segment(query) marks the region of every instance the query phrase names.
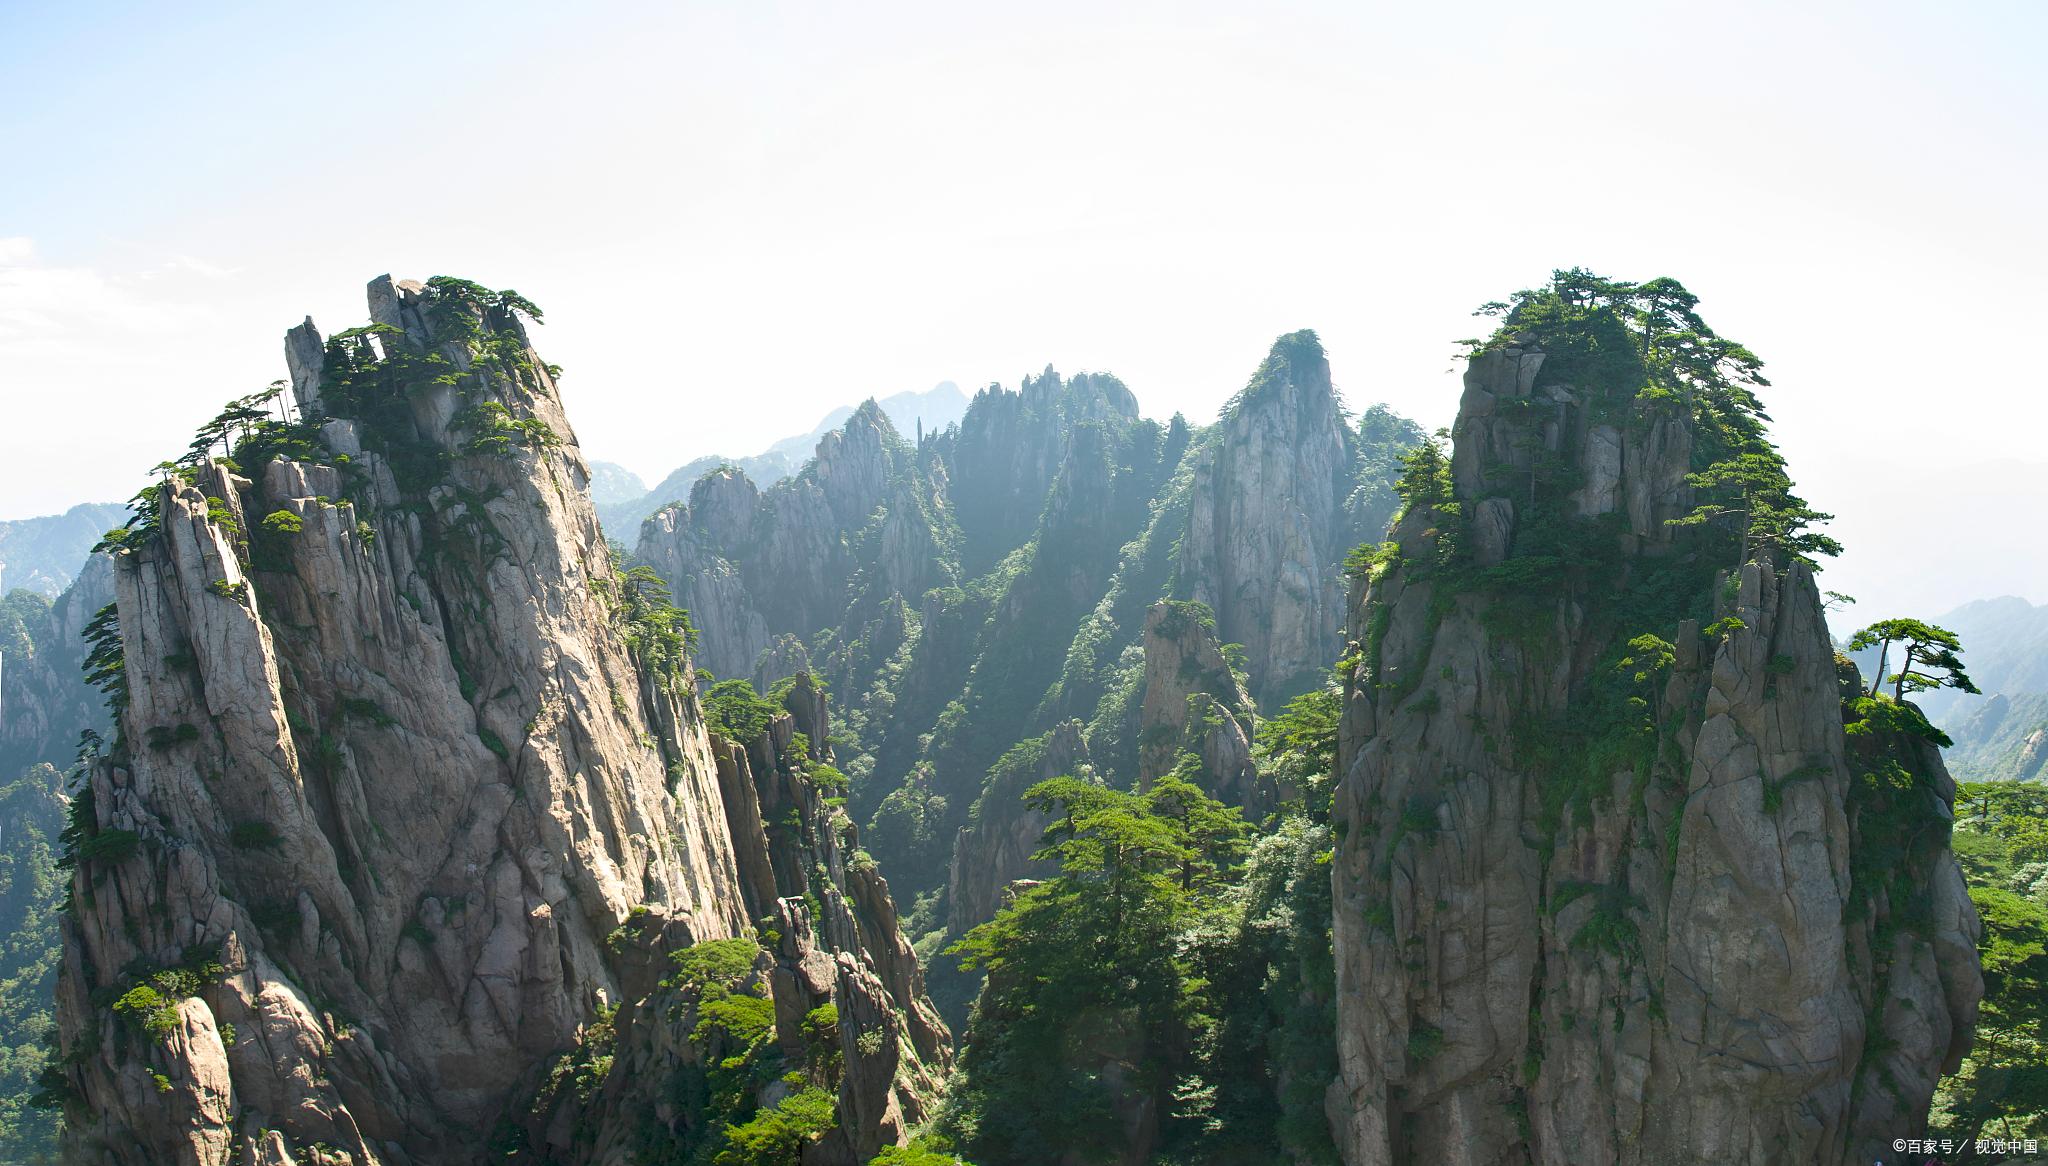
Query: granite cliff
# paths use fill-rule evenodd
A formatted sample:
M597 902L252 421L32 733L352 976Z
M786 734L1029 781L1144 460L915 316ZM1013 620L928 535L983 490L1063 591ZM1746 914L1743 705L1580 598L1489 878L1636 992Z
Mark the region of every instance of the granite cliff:
M699 943L751 936L759 915L785 911L785 885L743 860L763 827L729 796L747 771L712 734L691 677L689 625L655 583L615 567L586 494L589 473L562 409L554 373L529 346L530 303L455 279L397 283L370 284L370 325L323 339L309 321L287 335L292 420L268 419L275 392L238 402L146 498L143 513L110 543L118 625L98 645L118 711L118 729L71 808L72 881L58 998L62 1067L56 1081L80 1160L107 1163L480 1163L509 1137L543 1148L548 1162L624 1161L616 1147L529 1128L549 1083L603 1030L628 1047L658 1044L667 1013L643 1010L622 1030L619 1011L652 988L645 966ZM918 1012L884 884L849 873L828 878L839 913L801 958L837 969L807 989L853 1013ZM880 1054L848 1065L847 1143L832 1162L902 1133L885 1115L907 1109L931 1071ZM944 1066L945 1031L929 1025L907 1040L918 1064ZM700 1115L678 1115L674 1136L705 1136Z
M1040 824L1017 798L1050 757L1055 769L1137 775L1146 738L1153 766L1173 766L1197 689L1210 703L1192 713L1218 795L1257 806L1249 750L1254 703L1272 706L1321 682L1341 643L1343 555L1362 538L1378 538L1392 512L1397 455L1421 438L1415 426L1376 406L1354 427L1330 385L1328 364L1312 332L1281 337L1246 389L1208 429L1142 419L1132 392L1109 374L1026 376L1016 391L993 386L977 393L961 421L909 447L871 404L856 412L797 477L760 491L740 472L722 468L697 481L688 504L663 510L644 526L636 557L671 579L676 600L699 619L712 672L768 684L792 669L812 666L842 700L842 752L875 853L899 884L939 896L918 923L957 931L990 917L1009 881L1029 875ZM1205 644L1151 642L1147 613L1168 598L1205 629ZM1240 679L1221 661L1225 642L1243 645ZM1209 732L1218 711L1231 728Z
M1864 697L1831 649L1808 554L1824 552L1761 430L1754 357L1703 329L1676 285L1586 286L1565 278L1519 299L1503 328L1470 361L1450 458L1430 449L1403 481L1409 507L1354 591L1336 797L1333 925L1340 1074L1326 1105L1345 1163L1858 1163L1884 1158L1892 1139L1922 1130L1936 1077L1967 1049L1978 1000L1977 918L1947 843L1953 787L1917 710ZM1755 470L1740 506L1729 505L1720 463Z

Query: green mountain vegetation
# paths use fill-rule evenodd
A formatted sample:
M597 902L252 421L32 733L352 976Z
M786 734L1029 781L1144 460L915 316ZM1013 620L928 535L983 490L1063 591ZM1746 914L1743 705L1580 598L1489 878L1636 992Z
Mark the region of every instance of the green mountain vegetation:
M0 596L23 588L53 599L67 587L88 552L108 527L118 524L125 516L125 507L119 504L87 504L73 506L62 514L25 519L0 521Z
M841 416L791 474L692 466L624 555L598 541L589 491L638 507L637 479L590 473L527 334L532 304L457 280L372 285L374 325L315 342L322 364L295 391L320 409L275 417L285 384L231 403L102 542L124 565L91 567L60 600L17 590L0 602L7 722L0 757L0 1159L54 1153L61 1114L106 1163L142 1162L107 1134L129 1129L223 1164L251 1151L360 1166L403 1159L698 1166L1363 1164L1435 1159L1457 1144L1550 1161L1564 1144L1634 1147L1642 1161L1862 1161L1893 1136L2048 1136L2048 793L2033 783L1950 779L2040 769L2040 693L1968 705L1963 746L1922 712L1985 682L1969 632L1908 617L1878 620L1832 651L1812 574L1837 549L1769 437L1759 358L1713 331L1675 280L1623 283L1575 270L1491 306L1457 429L1431 436L1383 406L1347 411L1313 331L1282 335L1212 424L1149 419L1114 375L1044 373L976 393L955 423L904 433L874 401ZM213 1105L206 1082L236 1078L250 1108L284 1101L254 1040L260 997L295 1000L276 1048L304 1102L290 1136ZM87 675L121 714L138 693L164 724L117 723L67 806L63 753L101 717ZM298 812L226 813L212 798L275 796L259 747L283 732ZM106 571L162 562L175 535L204 572L131 583L149 602L108 607ZM1691 1056L1693 1035L1741 1009L1747 1069ZM173 886L234 940L199 945L141 888ZM94 910L70 941L72 1046L53 1040L66 902ZM462 1110L394 1081L463 1080ZM176 649L130 667L122 632ZM219 612L242 648L190 633ZM448 787L385 804L412 774ZM473 801L498 817L417 822Z

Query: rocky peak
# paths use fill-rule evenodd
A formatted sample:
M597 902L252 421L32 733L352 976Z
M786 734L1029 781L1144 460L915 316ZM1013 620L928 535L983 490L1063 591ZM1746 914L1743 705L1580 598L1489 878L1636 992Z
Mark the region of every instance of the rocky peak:
M1081 374L1064 379L1049 366L1038 378L1027 377L1015 393L993 384L976 395L957 431L949 431L937 445L949 468L949 481L963 541L962 567L969 576L988 570L1007 552L1028 538L1050 487L1071 453L1070 443L1081 421L1096 421L1113 431L1138 420L1137 400L1121 382L1108 374Z
M1451 457L1416 464L1393 546L1353 597L1335 807L1334 922L1341 1078L1328 1099L1347 1166L1414 1161L1652 1163L1867 1162L1924 1125L1934 1076L1966 1046L1981 986L1973 950L1978 923L1946 841L1950 784L1910 708L1844 695L1810 565L1761 553L1717 571L1741 541L1723 527L1666 524L1688 512L1692 450L1761 439L1742 425L1743 388L1705 379L1687 385L1725 399L1696 413L1665 372L1644 367L1621 315L1525 292L1550 325L1541 337L1506 330L1470 362Z
M1251 664L1251 689L1262 705L1271 706L1317 682L1339 642L1343 596L1340 563L1353 542L1344 507L1353 487L1352 438L1331 385L1327 359L1313 331L1282 336L1196 457L1191 513L1178 568L1189 596L1213 609L1222 639L1244 645Z
M759 490L742 469L731 466L722 466L704 475L691 485L686 521L699 537L714 547L743 547L751 540L760 502Z
M922 972L901 933L887 883L859 846L857 831L824 781L836 782L825 694L807 674L797 674L776 689L778 709L751 739L711 738L724 810L735 844L747 909L771 942L759 964L784 1064L817 1063L815 1017L828 1010L837 1022L827 1079L841 1116L838 1126L805 1151L805 1160L825 1166L858 1166L932 1116L951 1062L950 1036L924 992ZM526 1122L531 1144L546 1144L566 1161L609 1162L646 1143L652 1126L682 1149L701 1141L688 1108L675 1105L673 1082L694 1080L711 1054L696 1034L696 1005L674 985L649 977L631 993L615 1024L614 1067L600 1092L556 1089ZM653 913L629 921L618 937L629 958L658 968L678 943L670 919ZM588 1148L577 1145L577 1131L595 1131Z
M698 479L687 506L669 506L643 523L637 555L670 582L676 602L697 615L706 665L721 676L753 676L763 653L778 634L805 637L896 595L916 595L956 579L951 533L947 526L944 479L930 475L875 402L867 402L818 442L816 456L796 475L758 492L740 471L724 467Z
M75 863L57 1004L74 1149L91 1163L287 1161L319 1144L360 1165L484 1161L491 1131L520 1114L551 1064L580 1047L636 985L635 958L610 939L630 918L659 917L664 946L747 935L752 927L724 783L694 688L681 615L613 568L585 490L589 478L550 370L526 342L531 303L461 281L372 283L372 325L323 340L305 323L286 342L301 421L241 425L233 463L201 456L153 491L111 564L124 691L117 735L74 808ZM884 891L870 887L872 933L894 926ZM851 975L878 975L876 959L854 955Z

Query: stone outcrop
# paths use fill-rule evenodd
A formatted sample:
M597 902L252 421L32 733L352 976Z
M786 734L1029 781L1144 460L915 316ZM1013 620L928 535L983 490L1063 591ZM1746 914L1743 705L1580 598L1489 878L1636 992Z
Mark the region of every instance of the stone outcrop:
M301 419L168 480L112 568L127 686L118 739L90 771L57 1004L74 1152L90 1163L302 1161L316 1144L358 1165L485 1162L493 1129L518 1118L545 1071L632 990L633 960L606 940L631 918L658 915L667 946L751 933L748 886L677 620L615 571L585 491L589 477L548 368L529 347L520 299L457 281L397 284L385 277L369 289L374 328L319 341L309 322L292 331L287 351ZM894 924L883 887L867 887L870 932L849 976L881 976L901 954L876 935Z
M886 882L857 845L856 827L811 776L816 765L832 761L825 698L807 675L799 675L784 697L785 709L753 740L741 744L715 735L711 745L748 915L773 935L773 947L759 961L786 1064L806 1061L805 1019L826 1004L839 1017L837 1088L840 1124L804 1153L814 1166L859 1166L930 1118L951 1067L950 1035L925 994L922 971L904 938ZM530 1145L544 1146L561 1161L630 1161L628 1149L646 1144L651 1124L676 1145L691 1144L690 1114L676 1103L677 1084L703 1068L705 1051L688 1040L687 1005L659 975L667 967L662 955L690 942L661 907L628 920L617 940L629 970L627 995L614 1025L618 1051L601 1088L590 1098L565 1090L527 1119Z
M1035 861L1048 821L1044 813L1023 803L1022 793L1040 781L1063 776L1092 776L1080 722L1068 720L1038 739L1015 748L993 769L990 782L966 824L956 835L949 872L948 895L949 929L958 935L993 917L1003 904L1009 887L1019 879L1042 878L1055 872L1049 863Z
M1682 543L1666 521L1689 511L1692 423L1676 396L1621 401L1550 375L1537 339L1518 336L1473 357L1456 428L1450 506L1418 505L1395 528L1400 555L1354 597L1334 820L1334 933L1340 1073L1327 1107L1346 1164L1868 1163L1924 1125L1934 1077L1966 1049L1981 987L1973 948L1978 924L1946 840L1951 786L1934 749L1841 686L1810 567L1760 556L1714 578L1700 541ZM1579 577L1526 548L1536 536L1574 538L1600 570Z
M1355 449L1331 383L1328 362L1313 332L1298 332L1280 338L1243 393L1226 410L1215 435L1196 454L1193 502L1178 567L1192 597L1214 610L1222 640L1245 645L1252 692L1263 704L1272 705L1319 682L1340 641L1344 603L1341 563L1357 541L1345 508L1353 489Z
M963 539L962 566L969 577L985 572L1032 535L1047 494L1069 457L1075 434L1085 422L1114 430L1139 419L1136 397L1113 375L1084 373L1064 378L1049 366L1037 377L1025 376L1015 393L992 385L976 394L958 428L945 443L953 472L952 497Z
M944 474L927 473L872 400L818 443L816 455L798 474L762 491L733 466L712 471L693 484L688 504L661 509L643 524L636 556L670 581L678 604L693 612L702 640L702 659L719 676L750 677L773 635L794 634L805 638L842 621L862 606L898 594L915 596L958 579L944 515Z
M1217 800L1247 809L1247 817L1255 821L1272 808L1271 791L1260 789L1251 751L1254 717L1251 697L1219 647L1210 613L1198 604L1161 601L1148 612L1144 628L1145 670L1139 721L1139 780L1142 785L1174 770L1182 755L1196 756L1201 764L1193 779Z

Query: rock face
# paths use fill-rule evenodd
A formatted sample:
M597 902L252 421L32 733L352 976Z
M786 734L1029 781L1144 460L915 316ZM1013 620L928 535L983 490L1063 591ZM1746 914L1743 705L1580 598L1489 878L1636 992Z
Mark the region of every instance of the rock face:
M1259 789L1251 752L1254 717L1251 697L1216 642L1213 617L1198 604L1161 601L1148 612L1145 627L1144 695L1140 707L1138 780L1143 784L1173 770L1184 754L1201 760L1193 780L1219 801L1243 807L1254 821L1273 805L1269 792Z
M849 802L898 888L947 894L927 919L963 929L992 915L1009 880L1028 876L1042 825L1017 798L1045 772L1011 754L1049 749L1061 768L1090 766L1120 785L1140 775L1140 735L1150 731L1158 764L1174 765L1184 728L1224 797L1249 797L1251 701L1221 661L1222 640L1244 641L1247 663L1275 701L1318 683L1340 650L1341 562L1360 539L1379 540L1391 511L1395 462L1421 436L1412 424L1378 407L1349 429L1312 334L1284 337L1231 413L1211 429L1141 419L1134 394L1112 375L1041 373L1011 391L993 385L975 395L962 420L906 449L874 409L863 409L820 443L815 462L795 479L758 491L740 473L718 470L645 527L636 557L664 573L703 631L703 657L717 675L752 677L761 688L798 670L813 670L836 696L842 762L854 780ZM1202 599L1253 630L1279 610L1276 635L1228 630L1197 643L1147 644L1146 614L1160 599ZM1226 680L1179 677L1183 659ZM1272 543L1253 527L1276 522L1286 537ZM1189 698L1199 692L1210 702L1190 716Z
M786 708L752 741L741 743L714 736L712 746L747 913L775 933L775 949L760 960L775 1011L777 1035L789 1064L804 1063L804 1019L827 1004L837 1013L839 1126L805 1152L805 1162L834 1166L865 1164L882 1146L903 1143L914 1125L929 1120L951 1064L950 1036L924 992L922 973L900 930L887 883L856 844L857 829L811 777L817 762L831 762L825 699L808 676L798 676L785 697ZM658 976L668 966L662 955L691 941L663 907L629 919L617 942L628 971L625 999L615 1023L616 1050L611 1071L591 1096L559 1089L526 1120L531 1142L563 1161L623 1162L657 1130L679 1147L691 1144L691 1114L675 1100L704 1065L703 1051L686 1038L692 1026L674 1020L685 1003Z
M738 468L724 467L696 480L687 505L664 508L642 526L638 555L671 582L678 603L693 612L702 638L704 663L718 676L751 677L772 633L807 637L846 618L850 610L895 594L915 595L957 579L944 513L944 475L927 474L872 400L858 409L842 428L823 435L814 459L795 476L760 492Z
M949 929L958 935L995 916L1010 885L1018 880L1052 874L1051 864L1035 861L1048 820L1044 813L1021 802L1022 793L1036 783L1062 776L1093 776L1080 722L1069 720L1042 737L1013 749L995 766L981 804L973 808L968 824L957 833L949 870Z
M1666 521L1689 511L1694 428L1676 397L1616 401L1553 372L1533 336L1480 351L1469 368L1442 503L1416 505L1395 528L1400 554L1354 597L1334 821L1339 841L1332 870L1341 1074L1327 1105L1345 1163L1863 1163L1923 1127L1935 1075L1966 1049L1981 988L1974 947L1978 924L1946 840L1951 786L1934 749L1840 686L1811 569L1760 556L1722 574L1687 608L1707 543L1680 543ZM1576 574L1529 549L1537 537L1575 539L1591 569Z
M1220 419L1218 438L1198 454L1188 534L1182 544L1180 569L1193 597L1213 609L1223 641L1244 644L1254 694L1269 705L1313 686L1327 668L1343 622L1342 558L1358 541L1344 510L1353 482L1355 448L1331 383L1327 358L1312 331L1281 336L1247 388Z
M105 721L101 697L84 683L80 670L84 647L82 633L96 614L114 600L112 563L104 555L88 556L76 576L46 611L39 612L11 650L0 650L0 777L12 779L23 767L42 761L64 766L76 751L80 731Z
M628 987L629 960L606 941L639 908L660 912L669 945L746 934L751 898L676 618L615 572L586 494L588 475L549 372L528 344L520 299L448 279L424 285L380 279L369 288L374 327L320 342L309 321L286 344L302 420L237 446L238 470L211 458L168 481L112 568L127 692L117 741L90 771L57 1001L75 1152L95 1163L291 1161L320 1144L356 1163L482 1163L491 1134Z

